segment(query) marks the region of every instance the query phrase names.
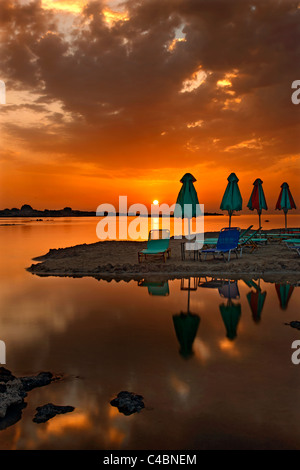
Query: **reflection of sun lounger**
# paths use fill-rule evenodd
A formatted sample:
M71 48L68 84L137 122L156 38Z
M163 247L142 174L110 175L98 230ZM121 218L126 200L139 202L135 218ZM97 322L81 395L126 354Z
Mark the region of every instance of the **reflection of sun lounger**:
M207 280L206 276L205 278L203 278L206 280L201 282L201 277L199 280L198 286L204 288L217 288L222 287L225 281L223 279L219 279L213 278L211 280Z
M148 256L153 257L163 258L164 263L167 257L170 257L171 250L169 247L170 235L170 231L166 229L156 229L149 232L149 237L147 243L147 248L142 250L143 251L138 252L138 261L141 262L143 258L147 259Z
M207 254L212 254L215 259L215 255L221 255L225 262L225 254L228 254L228 261L230 260L230 256L232 251L236 253L236 257L238 257L237 253L238 245L240 234L240 230L237 228L223 228L220 232L216 247L217 248L205 249L199 250L199 256L201 262L201 255L204 254L204 259L206 259Z
M156 282L152 282L144 280L138 282L138 286L143 287L147 287L149 295L158 296L168 296L169 294L169 288L168 281Z
M237 281L232 281L228 280L230 281L225 282L222 287L219 287L218 290L221 297L229 299L239 299L240 297Z

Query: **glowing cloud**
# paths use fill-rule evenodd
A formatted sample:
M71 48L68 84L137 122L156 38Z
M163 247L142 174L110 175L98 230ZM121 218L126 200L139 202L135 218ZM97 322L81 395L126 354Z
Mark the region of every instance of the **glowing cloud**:
M168 47L167 47L169 51L173 51L176 47L179 42L186 42L186 39L182 37L183 38L175 38L170 42L172 43L169 43Z
M187 124L187 127L190 128L200 127L202 126L204 121L202 120L197 120L199 121L192 122Z
M73 13L80 13L87 2L87 0L42 0L42 8L46 10L58 10Z
M200 68L195 71L192 75L191 78L187 79L182 83L182 87L180 91L181 93L190 92L194 91L196 89L202 85L205 81L208 75L207 73L203 71L200 66Z
M121 21L128 21L129 19L128 13L126 12L114 11L108 8L107 8L103 10L103 14L105 19L105 21L109 27L112 27L116 22Z

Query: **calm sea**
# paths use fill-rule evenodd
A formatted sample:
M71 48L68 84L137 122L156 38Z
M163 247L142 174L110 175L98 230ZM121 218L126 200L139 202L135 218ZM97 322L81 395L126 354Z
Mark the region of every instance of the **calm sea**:
M6 343L7 368L17 375L27 375L45 371L64 374L64 380L29 392L20 421L0 431L0 449L185 449L248 448L253 449L300 448L300 410L299 406L300 366L291 362L291 343L300 337L300 332L284 324L293 320L299 320L300 288L287 283L277 284L266 283L261 280L230 282L223 283L210 277L163 282L145 279L141 282L107 282L89 278L78 279L34 276L24 269L32 263L31 258L46 253L49 249L96 241L96 218L72 218L37 221L25 219L2 219L0 227L0 240L2 248L0 272L0 339ZM122 390L132 391L144 397L145 408L141 413L128 416L119 413L109 402ZM76 408L73 413L57 416L43 425L32 422L36 407L50 402L59 405L71 405ZM204 231L215 231L226 225L226 217L206 217ZM234 224L244 228L251 224L257 225L257 216L241 216L234 219ZM268 228L282 227L283 216L269 216ZM297 218L290 215L290 226L299 226Z

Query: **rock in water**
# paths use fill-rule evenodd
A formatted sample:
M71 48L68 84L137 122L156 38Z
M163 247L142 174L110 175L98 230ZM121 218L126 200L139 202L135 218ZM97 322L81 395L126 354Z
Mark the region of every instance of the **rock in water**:
M39 423L43 423L54 417L58 414L64 414L70 412L72 412L75 408L71 406L58 406L51 403L36 408L37 412L34 418L33 419L34 422Z
M47 385L48 385L54 380L53 375L52 373L48 372L42 372L37 375L38 376L21 377L20 379L22 383L24 390L29 391L37 387L41 387Z
M290 323L286 323L286 325L288 325L292 327L292 328L296 328L296 329L300 330L300 321L291 321Z
M19 378L15 378L5 383L1 381L0 384L1 388L0 389L0 425L1 423L1 418L5 417L8 409L11 407L19 407L23 408L23 403L27 393L23 389L22 383Z
M50 384L55 379L50 372L42 372L35 376L16 378L10 371L3 367L0 367L0 431L14 424L21 419L22 409L26 407L24 400L27 396L27 392L36 387L39 387Z
M9 381L14 380L16 378L10 371L3 367L0 367L0 382L4 382L5 383Z
M136 395L131 392L126 391L122 391L116 396L118 397L114 399L109 403L113 406L117 407L120 412L127 416L132 414L136 412L140 412L145 406L143 402L143 397L140 395Z

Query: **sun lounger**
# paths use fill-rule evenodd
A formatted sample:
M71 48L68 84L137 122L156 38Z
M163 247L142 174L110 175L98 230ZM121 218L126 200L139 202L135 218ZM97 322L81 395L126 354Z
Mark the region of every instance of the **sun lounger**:
M296 246L300 246L300 238L297 238L293 239L288 239L283 241L284 243L289 249Z
M138 261L141 262L144 256L145 261L149 257L163 258L164 263L170 256L171 250L169 247L170 235L170 231L166 229L156 229L150 231L147 243L147 248L142 250L143 251L138 252Z
M204 240L203 245L216 245L218 240L218 238L208 238ZM247 236L251 229L252 229L253 225L250 225L249 227L242 232L241 232L240 236L240 240L241 240ZM233 226L232 228L234 228ZM256 231L255 233L257 233Z
M256 249L258 248L260 244L267 244L268 240L267 238L259 237L257 237L257 233L261 230L261 226L259 229L254 232L245 239L239 241L240 255L242 255L242 251L244 247L248 247L251 248L251 253Z
M284 242L287 240L285 239L290 239L295 238L295 239L299 238L299 233L266 233L265 236L271 241L276 241L280 243Z
M216 248L207 249L203 249L199 250L199 257L201 262L201 255L204 254L204 258L206 261L207 254L212 254L215 259L215 255L221 255L225 262L225 254L228 254L228 262L230 259L231 251L235 252L237 257L238 244L240 235L240 229L236 228L225 228L221 229L217 243Z

